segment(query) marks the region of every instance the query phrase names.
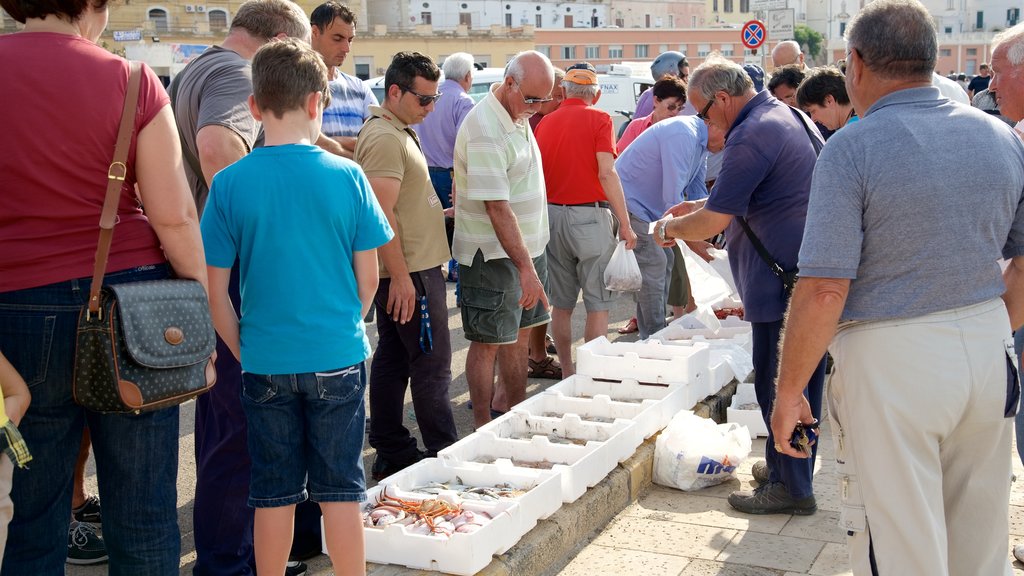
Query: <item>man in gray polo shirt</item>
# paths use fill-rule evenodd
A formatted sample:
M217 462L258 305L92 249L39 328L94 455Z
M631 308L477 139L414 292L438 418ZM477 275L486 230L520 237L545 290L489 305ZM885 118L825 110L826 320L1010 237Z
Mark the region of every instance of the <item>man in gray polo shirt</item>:
M799 264L801 277L793 296L784 331L772 428L779 451L796 458L804 455L789 444L797 423L814 419L800 391L827 345L836 361L828 392L842 501L839 527L847 532L853 574L1011 574L1006 557L1012 424L1020 392L1010 330L1024 322L1024 146L1007 126L983 112L945 100L931 82L937 52L935 27L928 12L917 0L875 0L849 23L846 88L862 119L838 132L823 150L815 170ZM955 148L939 144L952 132L962 139ZM1002 276L998 259L1012 259ZM971 173L970 181L949 176Z

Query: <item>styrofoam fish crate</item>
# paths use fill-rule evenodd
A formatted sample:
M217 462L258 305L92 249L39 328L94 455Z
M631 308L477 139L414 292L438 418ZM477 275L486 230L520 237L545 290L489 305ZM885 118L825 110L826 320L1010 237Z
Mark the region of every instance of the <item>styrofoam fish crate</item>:
M620 418L633 421L637 424L635 430L641 441L658 430L648 422L639 417L645 412L656 406L658 401L650 399L646 399L639 402L625 402L613 400L604 394L593 398L586 398L569 396L557 390L548 389L541 393L529 398L513 408L513 411L526 412L535 415L543 415L557 417L574 414L579 416L582 420L590 422L610 422Z
M530 463L549 463L552 470L559 474L562 501L566 503L573 502L585 493L586 489L602 480L618 463L621 455L610 451L614 444L604 443L589 443L585 446L554 444L545 436L535 436L528 440L517 440L500 438L493 432L479 430L457 443L440 451L437 456L450 465L466 466L472 463L492 463L500 470L535 469L523 464Z
M492 432L500 438L519 439L528 439L534 436L547 436L552 443L569 443L583 445L592 442L622 441L632 436L638 438L639 434L622 434L626 432L632 432L636 425L633 420L619 419L609 423L585 421L576 414L565 414L560 417L550 417L532 414L521 410L513 410L502 417L492 421L479 428L478 431ZM633 445L625 447L631 451L638 447L643 438L639 438Z
M752 374L753 368L752 354L744 346L749 340L749 335L741 335L728 339L707 340L700 336L685 340L664 341L664 346L684 348L694 346L709 346L709 367L706 378L694 383L691 387L691 401L695 403L717 392L734 378L742 382L747 381Z
M380 528L364 527L365 553L366 561L383 564L398 564L411 568L437 571L464 576L470 576L485 568L491 561L493 556L507 551L522 537L516 517L520 504L513 500L501 500L496 502L464 501L462 505L464 509L476 512L484 511L493 516L491 520L472 533L455 533L449 536L436 534L430 535L412 533L407 526L393 524ZM408 493L388 487L388 495L400 497L409 500L424 500L433 497ZM367 491L368 501L363 507L371 506L383 488L383 483Z
M704 378L709 367L709 356L706 344L689 347L667 346L655 340L625 343L621 342L611 343L604 337L599 337L577 348L577 373L595 378L617 380L634 379L640 382L659 384L690 383L700 378Z
M743 410L738 407L744 404L757 403L757 399L754 384L742 383L737 387L737 392L734 396L731 405L727 409L727 422L736 423L747 426L752 438L768 436L768 431L760 410Z
M386 485L393 489L411 492L415 489L431 485L495 486L501 484L527 491L513 500L520 506L505 511L516 520L517 531L520 537L533 528L538 520L547 518L561 507L561 480L557 472L550 470L518 469L512 470L500 469L493 464L468 463L452 464L436 458L427 458L385 479L379 486ZM465 502L473 502L475 496L442 489L439 493L456 495Z
M596 380L592 377L577 374L549 388L546 392L557 392L569 397L588 399L606 397L612 401L631 403L642 403L652 400L656 403L633 418L641 434L645 438L664 428L677 412L691 408L696 401L691 396L691 388L707 379L699 379L695 382L668 385L642 384L635 379L615 380Z
M666 340L680 340L689 339L695 336L701 336L707 339L728 339L740 334L751 333L751 324L735 316L728 316L720 321L721 326L718 331L714 331L705 326L694 314L690 313L674 320L661 330L652 335L651 339Z

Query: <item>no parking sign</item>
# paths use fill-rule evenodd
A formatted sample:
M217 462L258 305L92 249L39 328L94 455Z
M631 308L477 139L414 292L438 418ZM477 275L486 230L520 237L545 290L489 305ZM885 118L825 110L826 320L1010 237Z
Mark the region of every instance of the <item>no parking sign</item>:
M744 46L749 49L754 50L763 45L767 37L766 28L765 24L758 20L751 20L744 24L741 31L741 40Z

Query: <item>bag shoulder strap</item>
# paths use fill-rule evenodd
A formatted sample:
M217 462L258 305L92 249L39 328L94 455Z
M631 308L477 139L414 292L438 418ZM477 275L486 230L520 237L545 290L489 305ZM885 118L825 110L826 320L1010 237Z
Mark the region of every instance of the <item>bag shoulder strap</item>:
M142 68L140 62L130 61L130 74L112 162L108 168L106 193L99 223L100 231L88 304L90 314L99 313L99 296L112 242L113 229L116 223L120 192L127 174L127 161L134 125L134 119L137 108Z
M176 121L175 123L183 156L198 179L204 186L209 187L202 170L200 161L187 145L186 139L180 124ZM169 94L172 110L176 111L177 96L180 85L177 77L171 82Z
M736 218L761 258L766 262L773 273L783 281L788 287L790 281L786 272L771 255L749 225L745 218L738 216ZM816 130L812 130L809 120L804 114L795 108L790 106L790 109L796 119L804 128L814 150L816 156L818 156L823 148L823 144L819 138L815 134Z
M761 258L770 268L773 274L782 280L784 284L789 285L790 280L787 279L787 274L785 271L771 255L763 244L753 231L744 217L740 216L736 216L736 218Z

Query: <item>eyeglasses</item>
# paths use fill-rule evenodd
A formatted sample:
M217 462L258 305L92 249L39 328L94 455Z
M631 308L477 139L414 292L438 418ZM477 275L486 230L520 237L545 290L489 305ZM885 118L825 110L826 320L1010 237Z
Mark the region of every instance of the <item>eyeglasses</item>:
M442 95L442 93L438 93L433 95L423 95L418 93L414 91L410 88L402 88L403 92L407 92L413 95L418 98L418 102L421 107L425 107L437 101Z
M707 103L703 108L697 115L698 118L706 122L709 120L707 115L709 110L714 103L714 99L710 99Z
M527 97L523 94L519 84L514 78L513 83L515 84L516 88L520 93L524 103L527 105L541 104L550 102L554 99L550 97L544 98L537 98Z
M666 106L666 109L670 112L675 112L681 109L684 105L682 104L677 103L675 104L671 104Z

